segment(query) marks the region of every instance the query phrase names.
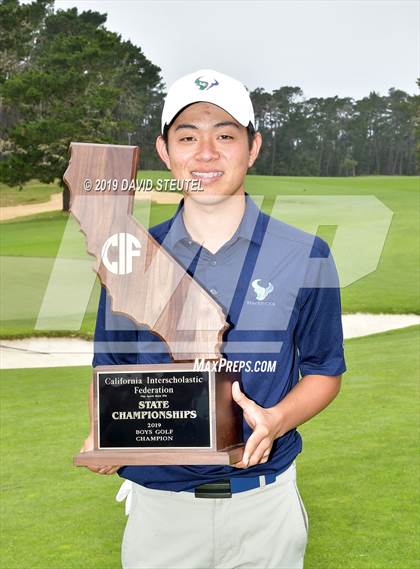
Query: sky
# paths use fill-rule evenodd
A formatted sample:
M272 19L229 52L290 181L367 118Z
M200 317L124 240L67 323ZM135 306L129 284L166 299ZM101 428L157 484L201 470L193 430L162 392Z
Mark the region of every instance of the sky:
M385 95L390 87L402 89L412 94L416 92L416 78L420 76L419 47L420 2L416 0L222 0L164 0L56 0L55 7L62 9L77 7L80 11L89 9L108 14L106 27L141 47L144 54L161 69L164 82L168 86L181 75L205 68L215 69L240 79L250 89L261 87L268 91L287 85L302 87L305 97L351 96L358 99L374 91Z

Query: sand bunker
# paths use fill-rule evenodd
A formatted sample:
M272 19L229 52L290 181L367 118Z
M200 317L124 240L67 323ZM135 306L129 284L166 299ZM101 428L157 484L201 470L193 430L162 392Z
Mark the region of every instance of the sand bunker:
M1 368L5 369L20 368L76 366L91 365L92 359L92 342L74 338L50 338L40 337L17 340L1 340ZM343 316L344 335L346 339L354 337L364 336L389 330L401 328L420 323L420 316L412 314L407 315L369 314L357 313Z
M45 212L58 211L62 209L62 193L55 193L50 196L50 200L47 202L3 207L0 208L0 221L3 221L26 216Z
M0 209L0 221L4 221L12 219L46 212L59 211L62 209L62 193L56 193L51 195L49 202L2 207ZM148 192L142 191L136 192L135 197L136 200L150 200L153 202L160 204L178 204L183 196L179 193L175 192L165 192L152 190Z

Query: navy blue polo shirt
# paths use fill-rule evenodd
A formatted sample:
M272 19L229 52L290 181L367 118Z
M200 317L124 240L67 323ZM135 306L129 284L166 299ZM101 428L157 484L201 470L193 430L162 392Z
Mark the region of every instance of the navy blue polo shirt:
M260 211L251 198L246 194L246 207L241 223L232 238L214 254L192 240L183 224L183 201L173 217L149 230L152 235L223 307L230 327L223 337L222 353L227 360L247 362L241 373L242 391L262 407L270 407L281 401L303 376L312 374L334 376L342 374L345 370L339 284L335 266L327 244L319 238L274 219ZM150 488L181 491L221 478L281 473L288 468L302 448L301 436L295 428L274 441L269 462L240 470L230 466L124 466L118 472L120 476ZM93 366L127 364L168 363L172 361L166 345L146 327L137 327L126 317L112 313L104 287L100 299L95 334L95 351ZM246 441L252 431L244 420L244 436Z

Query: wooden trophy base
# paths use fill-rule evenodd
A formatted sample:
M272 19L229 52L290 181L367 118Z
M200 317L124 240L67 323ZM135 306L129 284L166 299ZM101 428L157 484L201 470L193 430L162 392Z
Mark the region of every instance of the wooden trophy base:
M142 449L141 452L135 451L92 451L78 454L74 458L74 464L77 466L108 466L119 465L123 466L136 465L232 465L240 461L243 455L244 443L239 446L223 451L189 451L184 450L176 451L148 450Z

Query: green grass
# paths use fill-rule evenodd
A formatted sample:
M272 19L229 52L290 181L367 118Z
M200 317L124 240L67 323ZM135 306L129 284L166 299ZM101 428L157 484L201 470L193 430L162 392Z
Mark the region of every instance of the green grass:
M402 330L346 341L347 372L344 377L342 391L333 405L300 429L304 439L304 451L299 463L303 498L307 504L311 521L307 569L323 568L364 569L418 568L419 550L419 428L419 326Z
M61 368L57 369L29 369L4 372L1 383L2 407L2 455L1 466L2 494L1 527L3 543L0 564L4 569L40 568L58 568L118 567L118 551L124 515L119 507L115 508L113 502L114 491L118 485L116 477L99 479L92 476L87 470L72 468L72 458L87 431L86 400L89 378L89 368Z
M42 183L36 180L31 180L20 189L17 187L10 187L4 184L0 183L0 207L23 205L47 202L52 194L60 192L61 190L58 183L48 184Z
M264 195L263 210L272 213L276 197L287 196L287 214L280 209L276 215L305 229L313 223L310 213L303 213L302 205L319 196L368 196L373 195L389 208L394 214L377 269L354 283L342 289L343 312L400 313L420 313L419 299L420 271L418 260L420 250L419 179L414 177L324 178L307 178L248 176L246 183L247 191L252 195ZM76 223L68 220L68 214L61 212L52 212L0 223L0 258L2 277L0 289L2 336L20 336L34 334L34 327L53 265L56 255L69 260L69 283L77 273L77 281L89 280L91 274L89 257L85 252L85 243ZM175 205L152 205L150 219L144 202L136 202L135 216L146 225L153 225L171 216L175 210ZM92 333L97 303L98 289L98 285L92 292L80 332L84 334ZM328 241L333 238L336 228L330 224L319 227L319 234ZM141 172L142 178L168 176L167 172ZM51 329L56 333L66 334L66 327L58 329L58 323L62 317L57 313L57 321ZM358 221L361 212L350 212L350 218ZM360 254L358 249L351 254L356 261ZM85 306L80 305L76 310L83 311ZM73 320L77 321L78 315L73 314ZM65 230L66 236L60 249ZM85 260L82 266L77 260ZM67 294L63 288L63 299Z
M310 536L305 569L414 569L418 567L419 435L418 404L418 356L419 326L346 342L348 371L344 378L342 391L335 402L319 416L300 428L304 441L304 450L298 461L299 484L310 518ZM115 502L114 497L120 482L117 477L100 477L72 466L72 457L78 450L87 431L87 398L90 370L86 367L4 371L1 383L2 417L1 471L2 489L1 529L3 543L0 564L5 569L119 568L119 550L125 519L122 505Z

